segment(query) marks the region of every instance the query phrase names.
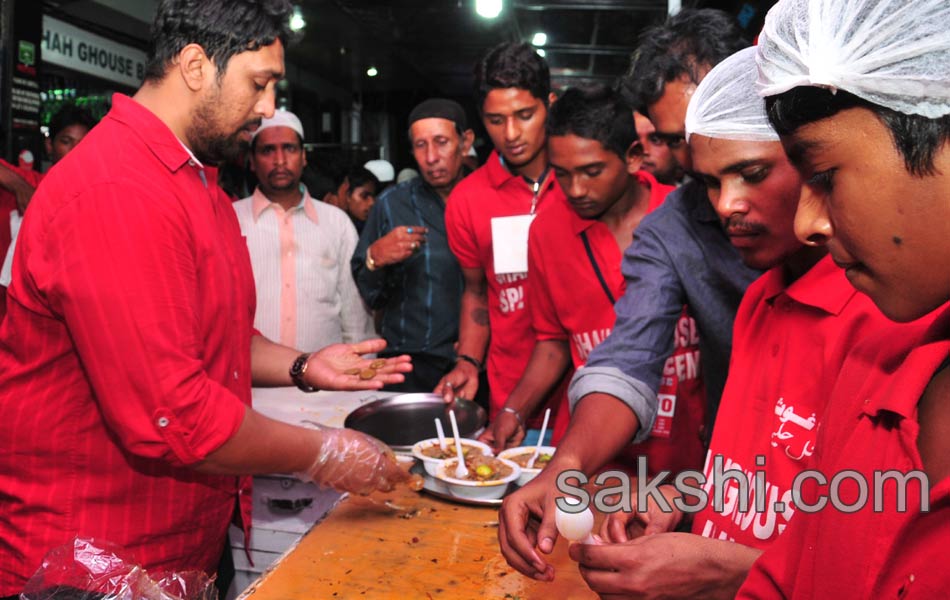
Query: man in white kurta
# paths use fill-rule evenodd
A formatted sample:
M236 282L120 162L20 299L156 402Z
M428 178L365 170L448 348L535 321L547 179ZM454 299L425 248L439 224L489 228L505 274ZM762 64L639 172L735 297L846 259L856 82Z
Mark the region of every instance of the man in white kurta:
M306 159L303 143L303 128L298 118L290 112L278 108L273 118L263 120L252 141L251 166L259 181L254 194L233 204L248 245L256 285L257 305L254 325L265 336L275 341L307 351L312 351L333 343L361 341L375 336L371 316L364 304L352 279L349 263L358 240L356 231L346 212L314 199L300 182Z

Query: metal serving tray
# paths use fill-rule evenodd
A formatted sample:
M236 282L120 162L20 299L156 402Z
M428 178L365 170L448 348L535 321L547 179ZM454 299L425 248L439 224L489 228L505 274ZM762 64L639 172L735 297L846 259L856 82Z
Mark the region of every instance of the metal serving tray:
M475 438L483 431L487 420L486 412L480 405L468 400L456 400L451 404L446 405L441 396L430 393L410 393L396 395L368 403L351 412L344 421L344 426L369 434L388 444L396 451L409 451L414 444L421 440L436 437L434 419L439 418L447 435L452 436L448 410L454 409L461 437Z

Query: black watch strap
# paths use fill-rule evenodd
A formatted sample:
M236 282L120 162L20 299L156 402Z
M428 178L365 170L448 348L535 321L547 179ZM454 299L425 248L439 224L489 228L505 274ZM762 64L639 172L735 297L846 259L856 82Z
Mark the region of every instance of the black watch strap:
M294 384L301 390L308 393L317 391L318 389L306 383L303 378L307 370L308 362L311 355L307 352L298 356L294 361L290 368L289 373Z

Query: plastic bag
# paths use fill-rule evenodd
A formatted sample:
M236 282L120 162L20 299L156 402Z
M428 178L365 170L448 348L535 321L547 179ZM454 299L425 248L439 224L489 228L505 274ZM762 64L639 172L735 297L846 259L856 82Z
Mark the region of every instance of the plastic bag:
M21 600L217 600L218 596L213 578L200 571L161 573L151 576L141 567L121 557L118 550L111 544L92 539L74 538L70 543L52 550L46 555L40 568L29 580L20 596Z

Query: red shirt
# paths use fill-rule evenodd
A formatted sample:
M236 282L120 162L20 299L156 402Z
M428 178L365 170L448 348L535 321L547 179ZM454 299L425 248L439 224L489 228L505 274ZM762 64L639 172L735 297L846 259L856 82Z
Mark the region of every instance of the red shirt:
M950 308L946 307L910 324L896 324L860 344L848 356L830 398L819 437L815 466L829 480L844 470L857 471L868 484L868 502L857 512L845 513L829 505L819 512L798 514L785 534L755 563L737 597L748 598L896 598L902 586L909 597L934 598L947 596L946 586L931 595L927 589L946 580L945 555L949 534L950 480L930 483L930 514L920 513L920 487L916 482L906 486L906 512L898 511L894 483L884 487L883 494L875 493L874 472L896 470L903 473L924 468L917 447L917 405L926 386L950 354ZM812 504L829 496L829 486L810 485L803 490L803 499ZM848 505L855 503L858 487L850 477L839 489L839 500ZM875 499L881 502L880 510L875 510Z
M251 265L232 206L216 186L216 169L199 167L165 123L130 98L116 94L109 114L46 178L33 199L19 234L13 282L9 290L8 316L0 326L0 434L5 450L0 455L0 597L19 592L47 551L76 535L112 541L148 570L216 569L239 491L249 523L249 478L203 475L189 468L227 441L239 427L251 398L250 343L255 303Z
M613 302L624 294L626 281L621 271L622 251L609 228L602 221L580 218L566 200L559 200L532 224L529 239L529 269L532 274L528 294L534 329L538 340L564 340L569 342L574 368L583 366L592 350L609 335L615 320ZM702 459L703 447L699 432L704 419L705 397L697 359L692 361L695 368L679 370L683 378L677 377L676 356L691 353L693 357L699 357L698 336L677 335L674 354L670 358L658 391L661 401L672 405L673 415L668 436L654 435L646 442L634 445L624 451L623 464L635 470L637 455L646 455L651 474L667 468L676 471L698 467ZM659 184L650 174L639 172L639 184L651 190L647 213L659 206L673 187ZM558 409L553 431L555 444L564 434L570 421L566 403ZM595 260L613 299L609 298L597 276L581 235L586 235ZM684 312L676 331L689 331L691 318Z
M791 488L794 478L809 466L825 405L846 356L857 340L890 324L868 297L856 291L828 255L789 286L785 284L782 266L773 268L749 286L737 311L729 373L716 420L704 469L710 501L694 518L692 532L708 537L733 541L756 548L766 548L783 532L794 513ZM720 513L712 509L712 457L722 457L722 470L736 469L748 473L765 471L766 512L755 511L755 485L748 487L748 511L740 511L738 485L731 482L724 492L724 510ZM785 503L785 512L772 509L776 501ZM757 465L756 456L765 456L765 465Z
M528 273L495 274L491 224L492 218L529 215L535 194L524 178L509 171L501 162L497 151L493 151L486 163L458 184L448 198L445 217L449 246L463 268L484 269L488 286L488 299L491 336L486 365L490 391L491 418L500 410L525 370L534 346L535 339L526 300ZM540 215L564 196L553 175L548 175L538 193L536 214ZM553 394L547 405L555 409L566 392L566 380L557 393ZM540 425L540 421L536 418L529 421L529 425Z
M10 226L10 214L17 210L17 201L14 193L0 186L0 265L6 256L12 241L12 232ZM36 171L19 167L0 159L0 168L6 168L20 176L28 183L36 189L44 175ZM0 321L5 313L5 300L6 288L0 285Z

